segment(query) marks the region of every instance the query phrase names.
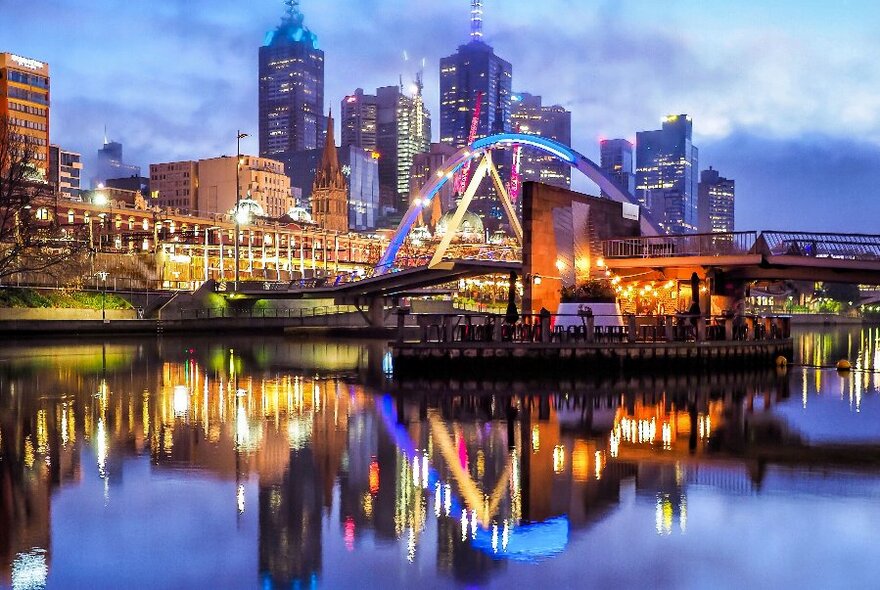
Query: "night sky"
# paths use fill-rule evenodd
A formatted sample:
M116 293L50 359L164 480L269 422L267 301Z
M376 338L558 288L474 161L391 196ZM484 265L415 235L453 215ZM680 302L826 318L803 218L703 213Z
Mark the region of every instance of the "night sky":
M736 3L722 0L485 0L485 38L514 68L514 90L543 95L545 102L562 104L573 112L573 147L598 160L598 138L634 138L637 130L658 128L665 113L687 113L693 116L701 169L711 165L737 181L737 229L802 229L877 233L880 196L875 177L880 170L880 38L874 29L880 20L880 4L871 0L744 0ZM0 49L49 62L52 76L52 142L82 153L89 169L107 126L110 138L124 143L126 160L145 168L152 162L208 157L234 152L236 128L257 134L257 52L266 32L281 22L282 0L227 1L217 0L0 0ZM438 60L469 38L469 0L301 0L307 26L317 33L326 57L326 106L338 111L339 99L359 86L367 90L412 79L422 58L426 59L425 91L438 137ZM246 141L244 151L257 152L256 140ZM574 188L595 192L589 184L578 181Z

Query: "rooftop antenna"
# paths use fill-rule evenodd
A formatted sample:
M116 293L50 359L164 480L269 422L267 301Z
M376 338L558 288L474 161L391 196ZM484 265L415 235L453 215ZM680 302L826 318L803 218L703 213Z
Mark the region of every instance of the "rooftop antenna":
M285 20L290 21L295 21L302 18L302 15L300 11L299 4L300 4L299 0L283 0L287 8L286 9Z
M470 36L472 41L482 41L483 35L483 0L471 0L471 32Z
M109 144L107 131L107 126L105 123L104 128L104 145Z

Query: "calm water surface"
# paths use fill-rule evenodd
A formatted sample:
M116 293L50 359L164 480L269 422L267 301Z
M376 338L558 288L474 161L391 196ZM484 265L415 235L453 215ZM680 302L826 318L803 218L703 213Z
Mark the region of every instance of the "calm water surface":
M0 346L0 586L19 588L386 588L399 587L878 588L880 561L875 557L880 519L880 331L875 328L805 330L796 341L800 365L787 371L620 379L516 382L433 376L398 384L386 377L390 360L382 343L305 342L282 338L236 337L5 343ZM859 370L846 375L820 366L850 357Z

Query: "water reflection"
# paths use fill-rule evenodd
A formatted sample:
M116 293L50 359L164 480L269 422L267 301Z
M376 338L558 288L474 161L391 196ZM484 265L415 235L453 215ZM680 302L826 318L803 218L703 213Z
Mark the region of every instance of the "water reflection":
M31 344L0 348L0 583L21 587L61 586L192 585L211 579L226 587L367 584L380 586L448 582L502 584L540 573L570 584L578 582L584 543L615 543L616 535L707 543L720 532L717 513L735 509L731 497L847 497L869 502L860 514L880 515L880 412L876 374L856 371L849 375L807 367L777 372L594 381L588 375L566 381L492 382L448 378L382 383L385 350L381 343L321 343L271 339L181 340L167 339L84 344ZM799 349L819 361L854 342L861 367L873 366L878 332L868 330L836 339L807 334ZM626 559L658 560L654 550L632 546ZM107 564L96 580L94 563ZM707 497L717 508L706 512Z

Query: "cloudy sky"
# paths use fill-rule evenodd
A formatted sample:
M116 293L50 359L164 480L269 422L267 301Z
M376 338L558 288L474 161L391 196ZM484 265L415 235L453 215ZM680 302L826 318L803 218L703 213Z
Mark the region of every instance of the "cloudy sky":
M485 0L485 39L514 67L514 89L542 95L547 103L561 103L573 112L573 147L597 159L599 137L634 137L637 130L657 128L663 114L688 113L694 118L701 169L711 165L737 181L737 228L838 230L879 233L880 195L875 178L880 170L880 38L874 29L880 20L880 3L870 0L664 0ZM123 142L127 161L138 164L232 153L237 128L255 133L257 126L257 51L267 31L277 26L284 7L281 0L0 0L0 49L49 62L53 80L52 142L83 153L88 167L102 141L105 124L112 139ZM307 26L317 33L326 55L326 106L338 109L339 99L357 87L369 89L413 78L418 62L424 57L426 92L431 112L438 113L438 61L468 39L469 0L301 0ZM248 139L246 150L256 152L256 142ZM405 64L404 51L414 60Z

